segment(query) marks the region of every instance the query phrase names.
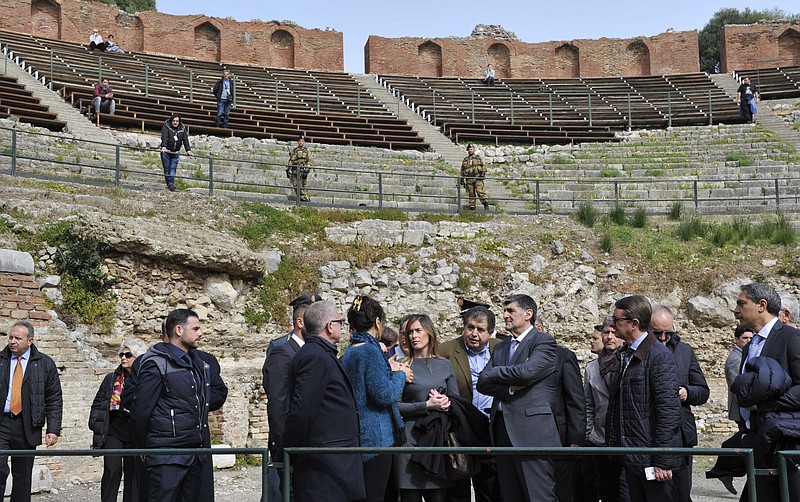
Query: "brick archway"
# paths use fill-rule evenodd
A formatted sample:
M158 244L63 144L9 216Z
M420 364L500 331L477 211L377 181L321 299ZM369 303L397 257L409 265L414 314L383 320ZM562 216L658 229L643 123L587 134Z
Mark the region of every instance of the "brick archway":
M271 64L277 67L288 68L295 68L295 38L290 32L280 29L273 32L270 37L271 53Z
M31 36L56 39L61 39L61 8L59 4L52 0L33 0L31 3ZM88 43L88 39L89 33L86 33L86 39L83 43Z
M800 33L793 29L789 28L778 37L778 49L779 61L778 66L787 66L800 65Z
M418 46L419 76L424 77L442 77L442 51L441 46L429 40Z
M624 76L643 76L651 74L650 57L650 51L646 44L641 40L637 40L627 45L626 49L627 65L625 69Z
M563 44L555 50L556 72L556 76L560 78L575 78L580 77L580 72L579 49L571 44Z
M504 44L498 43L494 43L488 48L487 53L489 61L494 67L496 76L499 79L511 77L511 60L509 48Z
M194 28L195 55L199 60L219 62L221 59L221 52L220 31L215 25L208 21L205 21Z

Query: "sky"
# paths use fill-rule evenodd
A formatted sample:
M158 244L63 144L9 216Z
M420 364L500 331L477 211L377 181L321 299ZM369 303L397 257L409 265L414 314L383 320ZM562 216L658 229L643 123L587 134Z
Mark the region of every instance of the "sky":
M364 46L370 34L391 38L407 36L442 38L451 36L468 37L476 24L498 24L511 31L523 42L569 41L573 39L624 38L655 35L673 27L674 31L701 30L717 10L729 7L757 10L778 8L775 1L751 1L746 4L708 0L639 1L621 0L590 1L560 0L541 1L483 0L438 1L428 0L400 0L396 2L381 0L307 0L299 2L283 1L275 2L252 0L157 0L157 11L177 15L202 14L241 21L260 20L290 20L305 28L332 28L343 33L346 72L360 73L364 71Z

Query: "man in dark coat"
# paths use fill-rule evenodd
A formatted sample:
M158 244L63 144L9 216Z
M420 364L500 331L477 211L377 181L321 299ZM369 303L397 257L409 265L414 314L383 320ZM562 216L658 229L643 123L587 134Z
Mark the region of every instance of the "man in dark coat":
M53 360L39 351L34 344L34 326L26 321L19 321L12 326L8 334L8 344L0 353L0 399L4 403L4 411L0 419L0 450L33 450L42 443L42 427L47 424L45 443L48 447L56 444L61 431L63 401L61 387L57 369ZM31 498L31 485L34 457L11 457L11 472L13 476L13 485L10 502L29 502ZM6 481L9 473L7 457L3 456L0 460L0 494L5 493Z
M749 359L759 356L769 357L776 360L791 377L792 385L784 394L752 409L741 408L740 412L747 434L760 434L756 426L758 413L771 411L780 412L800 412L800 333L797 329L786 326L778 320L781 304L779 295L771 286L761 283L753 283L741 286L741 293L737 299L734 315L741 325L754 330L755 334L750 342L742 349L742 370ZM757 500L779 500L779 487L774 477L760 476L756 478ZM800 500L800 474L793 462L788 462L788 477L790 500L794 502ZM748 488L746 484L742 492L741 501L748 501ZM775 467L774 459L767 459L770 466ZM782 449L798 449L796 444Z
M304 344L304 326L303 317L308 306L317 301L321 300L321 296L315 292L311 292L294 299L289 305L292 309L293 329L288 335L270 342L262 369L262 382L267 398L267 408L269 428L269 448L271 463L270 468L270 498L279 499L283 490L283 443L282 439L286 416L286 406L288 387L288 379L290 364L295 355Z
M619 377L610 399L606 437L609 446L628 447L656 447L660 448L681 447L681 406L678 395L678 368L673 354L650 333L651 307L649 300L638 294L617 300L613 316L613 323L616 335L626 343L618 352ZM645 455L639 454L622 457L626 479L631 500L639 502L672 502L677 500L673 478L674 472L681 464L679 457L668 455Z
M215 127L227 128L231 109L234 99L234 84L230 77L230 71L225 69L222 78L217 81L213 87L212 91L217 101L218 107L215 122Z
M309 306L304 315L304 323L308 334L305 345L300 349L292 361L289 372L287 414L283 440L286 447L359 447L359 430L358 413L352 387L337 357L337 344L341 338L344 321L332 302L320 301ZM292 486L296 502L323 500L331 502L344 502L363 499L366 495L361 454L298 454L292 461Z
M651 318L651 332L657 339L673 352L678 369L678 383L679 387L678 396L681 403L682 418L681 427L682 447L695 447L698 443L696 423L691 406L698 406L706 403L709 397L709 387L693 350L688 344L682 342L674 327L674 316L671 310L663 305L655 305ZM691 496L693 456L685 456L683 460L684 466L674 472L674 482L677 489L679 501L691 501Z
M197 313L187 309L178 309L167 315L166 327L170 342L156 344L143 355L137 378L130 420L133 442L136 447L157 448L199 448L210 444L208 422L211 395L210 366L193 351L199 344L202 334L202 330ZM150 502L197 500L204 485L203 476L206 471L203 464L211 461L208 455L148 455L145 460L149 476L149 498ZM126 385L123 395L131 391Z
M494 446L512 447L561 447L554 413L557 378L556 369L556 343L551 335L537 331L533 325L537 309L535 301L529 295L515 294L505 299L503 315L506 328L513 337L497 345L488 364L478 378L477 391L494 397L491 415L491 430ZM531 501L552 502L556 500L553 460L547 458L518 455L509 456L499 455L496 460L501 493L503 502Z

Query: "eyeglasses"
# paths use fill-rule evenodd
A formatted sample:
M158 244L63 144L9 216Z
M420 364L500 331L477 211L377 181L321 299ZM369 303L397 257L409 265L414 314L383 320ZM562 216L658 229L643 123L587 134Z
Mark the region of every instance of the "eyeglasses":
M130 352L122 352L118 354L120 358L132 358L135 356Z
M331 323L339 323L341 327L344 327L347 323L345 319L337 319L329 321Z
M671 337L676 334L676 331L672 331L662 330L653 329L652 331L654 335L658 337L664 335L668 336L666 337Z
M615 324L619 322L627 320L627 321L631 321L635 318L625 317L621 317L611 316L610 318Z

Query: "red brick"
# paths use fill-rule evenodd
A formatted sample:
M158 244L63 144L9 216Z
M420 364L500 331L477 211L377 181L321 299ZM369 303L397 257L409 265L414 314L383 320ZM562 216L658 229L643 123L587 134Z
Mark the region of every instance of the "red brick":
M13 280L7 276L5 277L0 277L0 286L2 286L16 288L20 285L19 281Z
M578 40L531 43L495 39L417 38L388 38L370 36L365 47L366 72L407 75L482 78L487 63L493 63L498 78L575 77L593 77L650 75L693 72L699 71L698 31L663 33L654 36L623 39ZM435 52L420 51L420 46L430 42L440 47L441 57ZM629 50L638 45L641 50ZM647 54L641 58L635 54Z
M27 319L28 317L28 313L27 311L19 310L12 310L11 313L10 317L13 319Z
M724 25L720 50L721 70L725 73L738 70L753 69L760 67L772 67L797 65L800 59L800 53L794 44L794 50L789 48L800 33L800 23L774 23L743 25ZM787 42L781 45L781 39Z
M51 318L50 315L45 312L34 311L29 313L30 320L31 319L44 320L48 321L52 319Z
M4 12L0 16L0 28L45 37L86 44L93 27L100 27L104 38L109 32L114 33L115 41L125 50L172 54L207 61L223 61L281 67L335 71L343 71L343 37L341 32L316 29L307 29L294 24L256 21L239 22L232 19L193 15L179 16L150 11L136 14L128 14L100 2L87 2L76 0L60 0L56 2L33 2L29 0L9 0L2 3Z

